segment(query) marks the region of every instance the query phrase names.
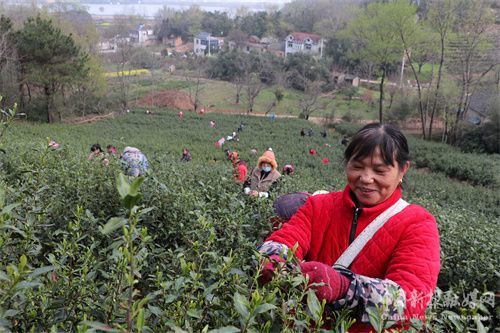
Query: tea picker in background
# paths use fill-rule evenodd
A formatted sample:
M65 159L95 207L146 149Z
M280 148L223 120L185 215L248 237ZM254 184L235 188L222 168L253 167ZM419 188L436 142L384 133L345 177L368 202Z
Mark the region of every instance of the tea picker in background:
M90 150L91 152L88 157L88 160L93 160L93 159L102 157L104 154L102 149L99 143L98 143L91 145Z
M305 136L305 132L303 127L300 132L300 134L303 138Z
M281 229L275 232L259 247L259 251L269 256L272 261L266 262L262 277L272 275L275 263L287 257L288 250L296 247L295 256L300 262L300 271L309 277L310 286L321 301L326 301L332 309L356 308L356 323L348 332L367 332L373 329L370 324L370 313L380 313L381 318L396 322L399 327L403 318L407 324L411 318L425 320L425 310L435 289L440 268L440 249L438 229L434 217L422 207L402 200L402 181L410 165L407 140L399 130L390 125L374 123L365 126L354 135L344 154L347 185L343 191L311 196Z
M228 141L239 141L239 139L236 133L236 132L233 131L232 134L227 136L226 139Z
M234 178L236 182L241 183L243 184L247 178L248 168L246 161L245 161L241 159L237 159L237 160L233 162L234 174Z
M215 144L216 148L223 148L225 142L225 138L224 137L220 138L219 140L217 140Z
M294 167L290 164L288 164L284 166L282 170L282 174L285 175L293 175L294 171Z
M97 144L93 144L90 149L91 153L89 154L88 159L89 161L96 160L101 160L104 165L108 165L109 164L109 160L106 157L100 145L101 144L95 143Z
M270 223L273 231L275 231L282 227L283 224L287 222L306 201L310 194L307 192L293 192L281 196L276 199L273 203L273 208L276 215L270 219ZM263 272L266 275L260 278L261 282L266 282L272 279L272 270L267 270Z
M106 146L107 150L107 153L111 156L116 156L117 154L117 148L114 146L110 144Z
M269 197L269 192L273 186L276 186L277 182L281 175L277 170L278 165L276 161L275 156L273 152L268 149L258 160L257 165L251 172L249 179L244 183L244 193L252 196Z
M127 175L136 177L141 175L145 175L149 169L149 163L146 157L138 148L126 146L120 157L124 171Z
M307 192L294 192L285 194L277 198L273 203L273 207L275 215L270 221L273 231L275 231L282 227L298 210L302 206L304 205L307 200L311 195L314 196L320 194L324 194L329 192L323 190L319 190L311 194ZM268 275L260 278L261 282L269 281L272 277L270 270L263 273Z
M182 156L180 161L187 162L191 161L192 159L192 157L188 149L186 148L184 148L183 151Z
M349 141L348 137L344 135L341 142L342 145L347 146L349 142Z

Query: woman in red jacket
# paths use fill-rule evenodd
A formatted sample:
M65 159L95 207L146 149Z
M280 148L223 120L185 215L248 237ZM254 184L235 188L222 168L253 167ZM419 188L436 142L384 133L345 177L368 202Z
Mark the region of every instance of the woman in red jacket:
M345 151L347 185L343 191L311 196L281 229L275 232L259 247L259 251L276 260L286 255L287 251L298 244L295 255L301 262L300 266L303 274L309 276L309 281L320 300L326 300L330 306L337 309L343 307L353 308L358 321L348 332L369 332L372 328L369 323L369 313L373 310L379 311L384 319L407 322L412 318L424 320L425 310L435 289L440 268L440 249L437 225L433 216L422 207L400 200L402 195L401 184L410 164L407 140L399 130L390 125L374 123L366 125L354 136ZM361 251L356 255L343 254L348 248L361 247ZM377 223L380 227L367 238L364 237ZM383 213L388 216L384 224L379 222L384 218L375 219ZM351 259L344 267L340 266L350 255ZM274 268L271 260L266 269ZM393 210L392 215L387 212Z

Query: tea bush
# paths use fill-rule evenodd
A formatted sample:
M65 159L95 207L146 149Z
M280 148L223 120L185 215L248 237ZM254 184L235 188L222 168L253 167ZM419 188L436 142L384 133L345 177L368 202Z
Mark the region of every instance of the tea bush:
M297 170L292 177L285 177L272 198L291 191L341 190L345 185L340 137L331 134L325 139L318 136L300 138L300 128L312 126L307 121L208 114L204 117L188 113L178 122L175 110L163 110L151 117L137 110L120 118L87 125L41 125L17 124L6 137L5 154L1 155L0 198L0 328L9 331L59 331L223 332L302 331L321 326L324 307L313 294L303 288L303 277L295 271L263 287L257 285L258 256L255 249L270 232L271 200L250 198L242 194L241 187L233 182L231 165L213 143L245 123L239 142L231 142L225 146L235 150L253 166L259 157L250 155L250 148L259 148L259 154L269 147L273 148L280 166L291 162ZM442 269L438 284L446 291L467 292L477 288L480 292L497 289L499 193L495 189L454 182L443 175L411 171L407 178L405 196L409 201L421 204L436 216L440 230L442 250ZM112 159L108 167L86 159L90 145L96 142L116 144L120 149L126 145L136 146L147 154L153 171L141 183L128 184L119 175L119 162ZM344 333L351 323L347 312L329 314L336 317L336 331ZM493 320L480 321L466 320L458 324L476 329L481 325L492 328ZM436 319L428 325L453 332L455 323ZM190 149L194 161L187 163L179 162L183 146ZM62 144L60 149L53 149L46 145L50 138ZM207 125L211 118L217 122L216 130ZM330 157L328 166L321 163L322 157ZM431 310L436 316L448 307ZM319 152L313 157L308 153L312 147Z

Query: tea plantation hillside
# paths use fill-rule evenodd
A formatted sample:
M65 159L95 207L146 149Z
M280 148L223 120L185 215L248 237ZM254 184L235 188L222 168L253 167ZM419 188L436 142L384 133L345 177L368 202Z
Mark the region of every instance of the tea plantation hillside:
M291 191L342 190L346 182L343 168L341 134L331 130L326 139L319 136L320 128L313 127L314 137L300 137L300 128L310 128L311 124L303 120L283 119L208 114L203 117L186 111L181 121L174 110L162 110L151 116L139 111L97 123L82 125L15 124L5 139L5 154L0 153L0 330L20 332L96 331L161 332L301 332L320 327L323 308L314 295L303 288L303 278L296 271L263 287L257 285L258 254L254 251L270 231L269 219L272 215L272 198ZM436 216L441 234L442 267L435 301L429 311L429 326L436 331L489 331L495 327L494 293L498 290L500 193L496 182L472 181L472 176L452 179L445 169L436 167L444 148L412 139L416 147L414 159L427 168L425 172L412 169L405 181L405 199L421 204ZM280 167L291 162L297 170L293 176L284 177L271 199L255 199L243 195L241 186L234 183L231 164L214 142L232 133L242 122L245 126L238 141L224 146L237 151L252 167L258 158L250 154L252 147L261 152L272 146ZM135 181L120 176L119 161L111 160L109 167L87 159L90 145L97 142L104 146L114 144L120 152L125 146L139 147L147 156L153 169L150 175ZM472 159L484 173L482 179L495 179L500 167L499 158L448 151L449 155L458 154L457 162ZM352 323L347 312L336 313L336 331L343 332ZM192 152L192 163L179 162L184 146ZM61 146L54 150L47 145L51 139ZM217 123L215 130L208 126L211 119ZM312 147L319 153L314 157L308 153ZM329 157L329 164L321 163L324 157Z

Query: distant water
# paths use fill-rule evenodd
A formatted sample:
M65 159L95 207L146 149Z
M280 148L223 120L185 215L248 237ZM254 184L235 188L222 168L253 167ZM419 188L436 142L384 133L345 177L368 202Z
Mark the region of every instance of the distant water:
M103 16L126 15L139 15L145 17L153 17L163 8L164 4L87 4L82 4L92 16ZM235 15L238 8L233 5L228 7L218 6L204 6L201 2L199 6L201 10L213 12L215 11L226 12L231 16ZM178 10L184 10L189 8L189 5L182 5L174 4L176 5L167 4L166 7ZM244 6L250 11L262 11L267 9L264 6L258 7L250 7Z

